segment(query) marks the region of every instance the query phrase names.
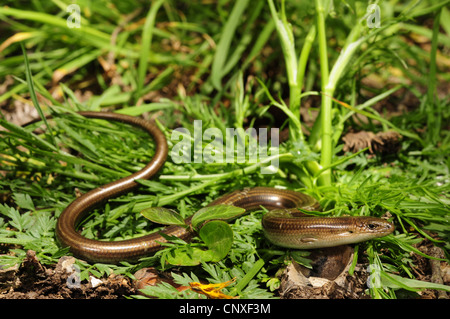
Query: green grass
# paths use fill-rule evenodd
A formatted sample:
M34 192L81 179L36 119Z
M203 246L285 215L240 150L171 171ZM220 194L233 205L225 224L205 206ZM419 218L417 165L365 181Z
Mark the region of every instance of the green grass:
M13 82L0 97L1 108L25 99L42 114L53 114L44 133L35 132L38 123L22 128L0 117L0 170L5 173L0 180L0 192L5 200L0 205L0 265L7 266L22 262L28 249L35 250L40 261L50 266L68 252L55 242L54 229L58 215L76 196L102 184L128 175L144 166L154 153L154 146L146 134L127 125L80 118L73 111L112 109L123 114L155 116L168 139L170 151L177 142L171 140L173 130L182 126L193 133L193 120L202 120L203 129L245 128L260 124L277 127L290 126L289 140L265 162L221 163L174 163L170 156L159 176L149 181L143 181L139 191L122 195L96 210L82 225L82 234L88 238L120 239L142 236L152 225L139 212L151 206L164 206L176 210L184 217L191 215L220 195L235 189L256 186L281 186L306 192L317 198L324 209L322 215L388 215L396 225L395 234L355 246L359 261L380 268L382 288L372 287L365 292L373 298L398 298L405 290L416 292L424 288L449 290L447 286L417 280L415 259L410 254L433 259L417 249L417 244L425 240L443 248L447 262L449 257L450 152L448 76L449 66L442 57L450 51L447 1L381 1L381 29L370 29L365 24L367 1L350 1L328 6L328 1L260 1L256 6L250 1L193 2L189 5L156 0L151 7L138 1L77 1L82 10L81 30L67 28L65 7L72 1L33 1L29 8L8 0L0 9L4 37L0 46L0 79L12 78ZM202 278L214 284L237 278L224 292L243 298L270 298L279 283L276 273L295 253L269 245L262 235L259 210L229 223L235 239L226 257L219 262L204 261L194 266L178 266L173 276L181 285ZM170 256L208 247L197 237L191 244L175 240L164 250L136 264L104 265L79 262L82 280L112 272L129 275L141 267L150 266L173 271ZM367 150L356 154L344 154L341 136L350 129L376 132L394 129L403 136L399 154L369 156ZM189 292L178 294L168 285L149 289L157 296L168 298L193 298ZM321 112L313 126L308 126L298 114L308 105ZM407 95L417 104L394 116L379 106L383 103L395 111ZM261 169L274 157L281 163L274 174L261 174ZM286 118L281 121L268 111L270 107L278 109ZM113 75L105 72L103 61L110 61L115 68ZM198 156L209 144L205 140L201 148L192 151ZM80 101L78 92L89 92L93 95ZM334 102L333 98L346 103L348 108ZM369 85L375 78L381 85Z

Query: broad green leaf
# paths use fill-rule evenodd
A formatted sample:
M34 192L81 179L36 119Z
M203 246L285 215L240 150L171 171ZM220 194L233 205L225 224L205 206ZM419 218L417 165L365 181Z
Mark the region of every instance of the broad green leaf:
M244 213L245 209L234 206L223 204L219 204L221 205L208 206L201 209L195 213L192 219L192 225L194 228L204 222L208 220L225 220L238 217Z
M211 261L215 262L219 261L226 256L231 248L233 241L233 232L231 228L227 223L223 221L216 220L207 223L200 229L199 234L200 238L203 240L213 254L213 258Z
M207 223L199 230L199 235L209 249L205 250L197 247L188 246L175 249L164 255L165 260L172 265L187 266L194 266L204 262L218 262L226 256L231 248L233 241L233 233L230 226L226 222L215 220Z
M144 217L155 223L166 225L175 225L184 226L186 225L182 217L176 212L170 209L162 207L151 207L143 210L141 213Z

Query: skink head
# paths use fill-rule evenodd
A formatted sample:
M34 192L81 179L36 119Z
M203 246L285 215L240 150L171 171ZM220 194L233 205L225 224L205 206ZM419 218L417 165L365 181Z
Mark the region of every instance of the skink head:
M360 217L355 219L355 225L358 231L358 232L372 234L373 238L385 236L392 233L395 228L393 224L385 220L380 218L370 217Z

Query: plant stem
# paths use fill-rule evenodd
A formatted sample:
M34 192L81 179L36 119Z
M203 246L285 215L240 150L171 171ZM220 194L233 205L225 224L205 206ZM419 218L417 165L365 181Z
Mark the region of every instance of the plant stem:
M284 8L284 0L282 0L281 18L280 18L273 2L273 0L268 0L268 2L272 16L272 18L275 22L276 29L279 37L285 61L289 87L289 109L299 118L299 114L301 90L301 83L298 82L298 70L294 39L291 28L286 19ZM301 127L294 130L293 127L292 119L290 119L290 132L290 138L293 142L304 139L301 129Z
M298 67L297 82L300 89L300 95L302 91L303 81L309 56L312 46L316 36L316 27L317 26L313 25L307 35L299 58ZM298 105L298 109L295 108L291 110L296 114L299 114L300 110L301 100L301 96L300 96Z
M284 104L277 103L268 95L271 99L273 104L281 108L289 116L290 138L291 142L304 141L304 137L301 129L300 112L300 105L302 89L302 85L308 59L311 48L316 35L316 28L314 25L309 31L297 65L294 40L291 28L286 19L284 8L284 1L282 0L281 17L280 19L274 5L273 0L268 0L269 5L271 12L280 40L285 60L290 92L289 107L287 111L283 106ZM313 161L307 161L305 166L311 176L315 176L317 172L321 170L322 166L318 163ZM321 185L328 185L332 182L330 177L330 183L322 182L323 177L321 175L318 180ZM325 86L328 80L328 76L324 78L325 81L323 86ZM326 74L328 75L328 63L326 63Z
M290 153L279 154L270 156L259 162L251 165L244 168L239 168L235 170L225 173L214 174L210 174L180 175L161 175L160 178L162 180L190 181L202 181L210 179L226 179L234 177L241 175L245 175L250 174L254 172L264 164L270 162L275 159L292 159L293 155Z

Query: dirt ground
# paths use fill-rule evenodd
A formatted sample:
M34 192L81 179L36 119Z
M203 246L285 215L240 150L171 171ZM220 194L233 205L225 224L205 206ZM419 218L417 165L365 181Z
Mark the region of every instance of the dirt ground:
M61 258L55 266L44 266L36 259L34 251L29 251L22 265L6 269L0 269L0 299L122 299L139 294L135 281L128 277L114 274L100 279L93 278L80 282L74 281L73 272L69 270L74 261L73 257L66 256ZM358 264L353 276L349 275L346 269L340 276L343 281L328 281L322 286L300 285L296 279L298 275L298 265L294 263L281 274L281 286L276 295L283 299L364 299L371 298L366 294L368 274L364 263ZM450 268L447 262L434 261L412 253L412 258L416 267L413 268L416 278L423 281L430 281L450 285ZM404 291L397 291L397 297L402 298L427 299L447 299L448 295L441 291L427 289L416 293ZM441 257L442 251L433 247L433 245L424 241L418 248L423 252L432 256ZM361 257L363 263L364 257Z
M27 257L20 267L14 267L6 269L0 269L0 299L114 299L123 298L137 293L130 278L122 276L111 275L98 281L92 278L89 282L78 282L74 280L73 275L67 272L67 262L74 259L71 257L62 257L57 264L51 267L43 266L35 257L33 251L28 251Z

